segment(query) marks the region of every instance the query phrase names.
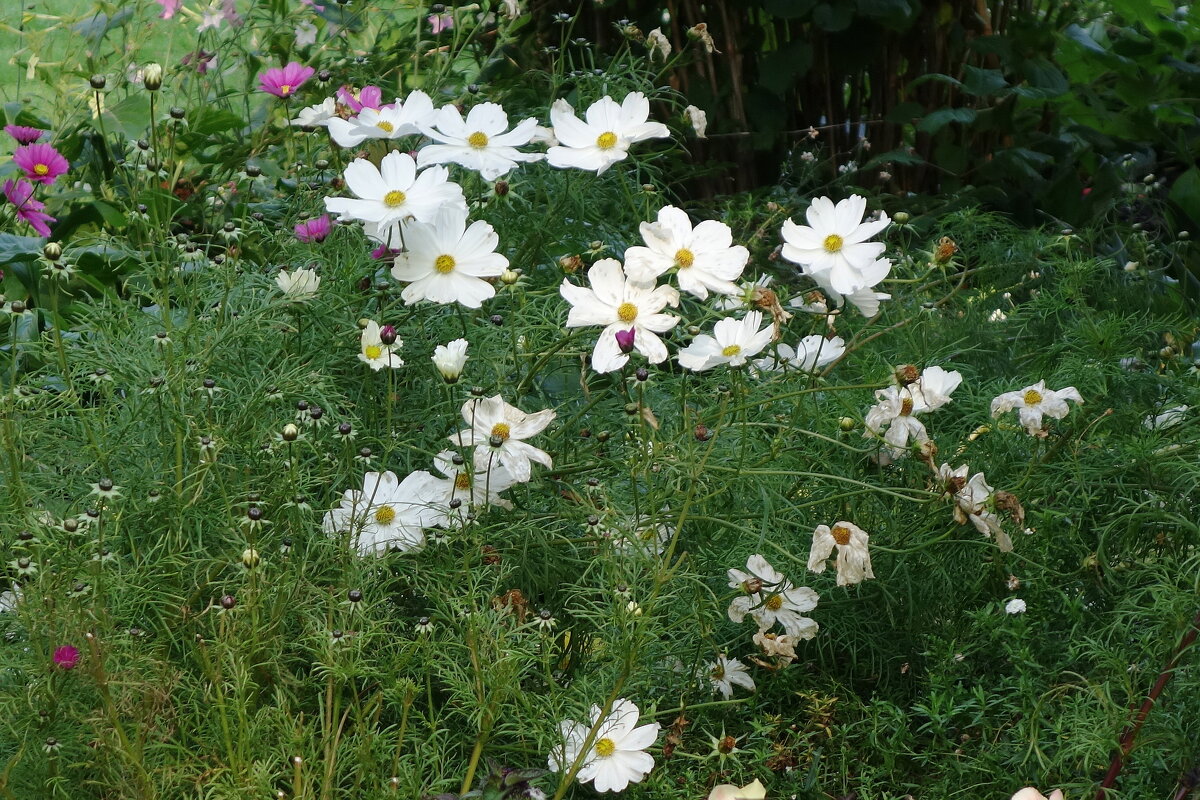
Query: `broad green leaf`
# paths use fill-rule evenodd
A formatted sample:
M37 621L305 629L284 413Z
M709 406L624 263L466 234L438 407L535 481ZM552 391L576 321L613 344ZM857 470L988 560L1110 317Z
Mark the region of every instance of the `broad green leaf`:
M935 111L925 116L917 125L917 130L926 133L935 133L946 125L955 122L966 124L974 121L978 115L974 109L966 108L948 108Z

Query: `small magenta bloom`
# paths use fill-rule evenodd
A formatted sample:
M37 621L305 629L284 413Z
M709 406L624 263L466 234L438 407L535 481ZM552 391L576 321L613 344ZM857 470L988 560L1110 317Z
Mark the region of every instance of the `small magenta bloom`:
M56 218L44 213L45 204L33 199L34 187L31 183L23 179L5 181L3 191L6 199L16 207L17 217L30 225L40 236L49 237L50 230L46 222L57 222Z
M300 241L307 243L318 243L324 241L331 231L331 219L326 213L316 218L304 221L294 226L295 237Z
M291 96L306 81L316 72L312 67L304 66L296 62L289 62L285 67L268 69L260 78L260 90L285 99Z
M43 136L45 132L37 128L15 125L6 125L3 130L14 138L19 145L31 144L37 141Z
M427 21L430 25L432 34L437 35L444 31L454 28L454 19L452 15L448 14L436 15L427 16Z
M385 244L381 244L370 253L370 254L373 259L380 260L393 257L401 252L399 249L391 249Z
M54 183L58 176L66 172L70 166L68 162L51 144L35 144L20 145L14 152L13 160L16 165L25 172L29 180L49 185Z
M70 645L64 645L59 647L54 651L53 658L53 662L56 667L63 670L70 670L75 668L79 662L80 658L80 653L78 649Z
M178 10L181 4L182 0L155 0L163 8L160 18L165 19L171 19Z
M354 114L358 114L365 108L379 110L382 106L382 91L379 86L368 85L355 92L349 86L341 86L336 93L337 102L351 110Z
M623 331L619 330L615 332L616 341L621 352L626 354L631 353L634 347L636 328L631 328Z

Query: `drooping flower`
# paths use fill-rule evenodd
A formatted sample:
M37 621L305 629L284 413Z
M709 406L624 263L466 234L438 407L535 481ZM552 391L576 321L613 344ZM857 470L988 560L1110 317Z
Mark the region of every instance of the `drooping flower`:
M908 387L891 386L875 392L877 401L867 413L864 420L864 437L869 438L882 436L883 441L887 444L893 457L899 457L907 452L910 440L914 442L922 442L929 439L924 424L913 415L916 405Z
M888 226L890 221L885 213L874 222L862 222L867 200L857 194L834 205L829 197L815 198L806 213L809 226L800 226L789 220L783 222L782 233L785 243L781 253L783 257L802 266L804 273L841 295L849 295L859 290L873 286L886 275L891 263L879 258L886 247L883 243L865 241Z
M600 174L627 156L629 147L634 143L648 139L669 137L669 130L661 123L647 121L649 116L649 102L643 93L635 92L627 95L619 106L611 97L606 96L589 107L585 114L586 121L579 120L570 104L561 98L552 105L550 114L555 136L559 144L548 149L547 160L554 167L593 170Z
M393 151L383 158L378 168L367 159L356 159L346 167L344 174L346 185L356 197L325 197L326 210L343 218L358 219L375 225L377 229L386 229L393 224L412 218L424 223L432 223L442 207L451 205L466 210L461 186L448 180L448 171L442 166L429 167L418 174L414 160L406 153Z
M402 346L403 342L397 339L392 343L384 343L380 335L381 328L378 323L369 320L361 333L359 359L370 366L372 370L377 371L385 367L398 368L402 366L404 362L393 352Z
M48 185L53 184L58 176L66 172L69 168L69 162L51 145L42 142L18 146L15 150L13 156L13 162L25 173L25 177L31 181Z
M468 228L466 210L456 205L448 205L439 212L432 224L414 222L405 228L406 251L397 255L391 273L396 280L408 283L401 295L405 303L410 305L425 300L442 304L458 303L469 308L478 308L495 294L495 287L484 279L499 277L509 266L508 259L495 251L499 244L499 238L490 224L482 220L474 221Z
M836 546L837 552L836 566L837 574L837 585L842 586L858 584L865 579L874 579L868 547L868 534L853 523L839 521L831 528L825 525L819 525L814 531L808 564L808 570L821 574L826 568L826 562Z
M269 68L260 77L260 90L284 99L293 95L315 72L314 68L302 65L293 61L282 67Z
M722 784L714 786L709 795L707 800L766 800L766 790L760 780L756 779L750 783L741 787L731 784Z
M672 51L672 46L669 39L663 34L661 28L656 28L648 33L646 36L645 44L649 53L649 57L652 62L655 58L656 54L665 62Z
M629 350L623 349L617 338L617 332L634 331L632 343L626 346L641 352L652 364L662 363L669 356L666 346L657 335L673 328L680 320L676 316L660 313L667 305L674 307L679 303L678 292L669 286L648 285L628 279L620 262L614 259L600 259L588 271L589 288L577 286L564 279L559 292L571 305L566 324L570 327L604 326L592 353L591 366L597 372L606 374L627 364Z
M363 490L350 489L345 492L338 507L326 513L323 520L323 530L328 534L349 533L356 548L362 555L381 554L392 548L404 552L421 546L424 542L423 528L436 523L440 514L431 502L435 496L431 489L432 474L424 471L413 472L400 481L392 471L382 473L369 472L364 475Z
M790 661L796 660L797 656L795 652L796 638L788 634L778 634L761 630L753 635L752 640L761 650L766 657L775 657Z
M447 105L437 111L430 125L425 126L424 133L435 142L424 147L417 154L417 165L454 163L478 172L483 179L493 181L515 168L518 162L532 162L544 158L544 154L520 152L517 147L529 144L537 126L536 118L527 118L508 131L508 117L502 106L494 103L482 103L471 108L465 119L454 105Z
M336 104L334 98L328 97L320 103L300 109L296 117L289 121L289 125L303 127L327 127L330 121L336 117Z
M715 323L712 336L704 335L697 336L689 345L678 353L677 358L681 366L694 371L702 371L724 364L730 367L739 367L758 354L769 344L774 332L771 324L761 329L762 311L751 311L743 319L723 318Z
M377 108L365 107L355 116L348 119L332 118L327 125L331 137L342 147L357 147L368 139L395 139L409 135L418 134L431 123L436 112L429 96L421 90L415 90L405 100Z
M290 273L286 270L281 269L276 277L276 284L288 301L295 302L306 302L316 295L321 279L313 269L301 268Z
M58 221L53 217L44 212L45 204L33 198L34 186L24 179L6 180L3 189L6 199L15 206L17 217L30 225L40 236L47 237L51 232L47 224Z
M435 366L445 382L451 384L456 383L460 376L469 357L466 353L469 343L466 339L460 338L443 345L438 345L431 358Z
M741 291L734 282L740 277L749 258L749 251L741 245L734 245L729 225L716 220L706 220L693 227L687 213L671 205L659 210L656 222L641 222L640 231L646 246L629 247L625 253L625 270L631 279L652 284L663 273L674 270L681 290L705 300L710 291L724 295L737 295Z
M1012 540L1003 528L999 516L993 508L994 488L986 482L984 472L974 473L968 480L969 466L965 464L956 469L951 469L948 464L943 464L939 469L939 478L943 485L953 490L953 498L956 504L953 513L954 520L960 524L969 522L984 536L995 537L998 546L1002 552L1009 552L1013 550Z
M474 462L478 470L485 471L498 464L504 466L517 482L528 482L531 476L531 462L535 461L548 468L552 467L551 457L545 452L524 442L545 429L556 416L555 410L547 409L531 414L527 414L505 402L499 394L489 398L470 399L462 406L461 414L469 427L449 437L452 442L461 446L475 447Z
M1078 403L1084 402L1076 387L1071 386L1058 390L1048 390L1044 380L1020 390L998 395L991 403L991 415L998 418L1001 414L1016 408L1021 423L1030 435L1039 435L1042 429L1042 419L1043 415L1056 419L1064 418L1069 412L1068 399Z
M734 622L741 623L747 614L755 619L761 632L768 630L777 622L782 625L787 634L803 639L814 639L819 625L813 620L801 615L816 608L820 596L809 587L797 587L775 569L759 553L748 557L746 572L736 569L728 569L729 587L743 590L743 595L735 598L728 609L728 616Z
M727 699L732 697L735 685L741 686L752 692L755 691L755 683L745 666L738 658L728 658L725 654L721 654L707 669L707 677L714 691L720 694Z
M308 243L319 243L324 241L331 231L331 220L327 214L323 214L315 218L303 221L294 226L295 237L301 242Z
M78 665L80 658L80 652L76 647L69 645L64 645L59 647L54 651L52 659L54 666L65 671L74 669Z
M755 368L764 371L786 368L809 372L835 361L845 354L845 341L840 337L826 338L820 335L810 335L800 340L795 348L783 343L776 344L774 353L763 358L757 359L753 362Z
M20 145L31 144L37 142L46 132L34 127L15 125L4 125L4 131L10 135Z
M621 792L631 783L638 783L653 769L654 759L644 751L654 743L661 728L658 722L637 726L640 711L632 701L622 698L615 701L609 714L601 720L601 707L592 705L589 725L570 720L560 722L562 745L553 749L548 757L548 767L554 772L567 772L581 753L589 731L598 724L597 732L576 776L580 783L592 783L597 792Z

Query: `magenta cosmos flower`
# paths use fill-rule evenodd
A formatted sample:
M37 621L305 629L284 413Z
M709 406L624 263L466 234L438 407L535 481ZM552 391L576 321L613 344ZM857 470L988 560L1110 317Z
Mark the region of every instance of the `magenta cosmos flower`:
M70 166L68 162L51 144L35 144L20 145L14 152L13 160L16 165L25 172L29 180L49 185L54 183L58 176L66 172Z
M78 649L70 645L64 645L59 647L54 651L53 658L53 662L56 667L65 670L70 670L76 667L80 659L80 653Z
M260 90L285 99L291 96L306 81L316 72L312 67L304 66L296 62L289 62L285 67L268 69L260 78Z
M303 221L294 227L295 236L299 241L307 243L318 243L324 241L331 231L331 220L326 213L316 218Z
M45 204L33 199L34 187L31 183L23 179L17 181L9 180L5 182L3 189L6 199L16 207L17 217L30 225L40 236L47 237L51 234L47 222L57 222L56 218L44 213Z
M366 85L356 92L348 86L342 86L336 92L337 102L349 109L356 115L366 108L378 110L382 107L382 91L380 87L371 85Z
M16 125L6 125L3 130L15 139L19 145L31 144L37 141L46 133L40 129L32 127Z

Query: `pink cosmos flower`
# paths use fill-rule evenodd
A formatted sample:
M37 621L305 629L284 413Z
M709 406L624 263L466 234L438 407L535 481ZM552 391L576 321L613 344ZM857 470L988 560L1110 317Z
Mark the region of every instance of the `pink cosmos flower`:
M285 99L291 96L306 81L316 72L312 67L304 66L296 62L289 62L285 67L268 69L260 78L260 90Z
M349 86L341 86L336 93L337 102L351 110L354 114L358 114L365 108L379 110L382 106L382 91L379 86L367 85L356 93Z
M171 19L178 10L183 0L155 0L163 9L160 18L164 19Z
M20 146L14 151L13 160L16 165L25 172L29 180L49 185L54 183L58 176L66 172L69 167L69 163L52 145L35 143Z
M35 142L43 136L45 132L39 129L27 126L11 125L5 125L4 131L14 138L19 145L31 144Z
M17 181L9 180L5 182L3 189L6 199L16 207L17 217L30 225L40 236L48 237L51 232L46 222L57 222L56 218L44 213L45 204L33 199L34 188L33 184L23 179Z
M386 244L381 244L370 253L371 257L376 260L380 260L393 257L402 252L398 249L389 248Z
M326 213L316 218L304 221L294 226L295 237L301 242L308 243L318 243L324 241L331 231L331 219Z
M53 662L56 667L63 670L70 670L76 667L80 659L80 653L78 649L70 645L59 646L54 652L53 657Z
M448 14L437 15L428 15L427 20L431 27L432 34L437 35L444 31L454 28L454 20L452 15Z

